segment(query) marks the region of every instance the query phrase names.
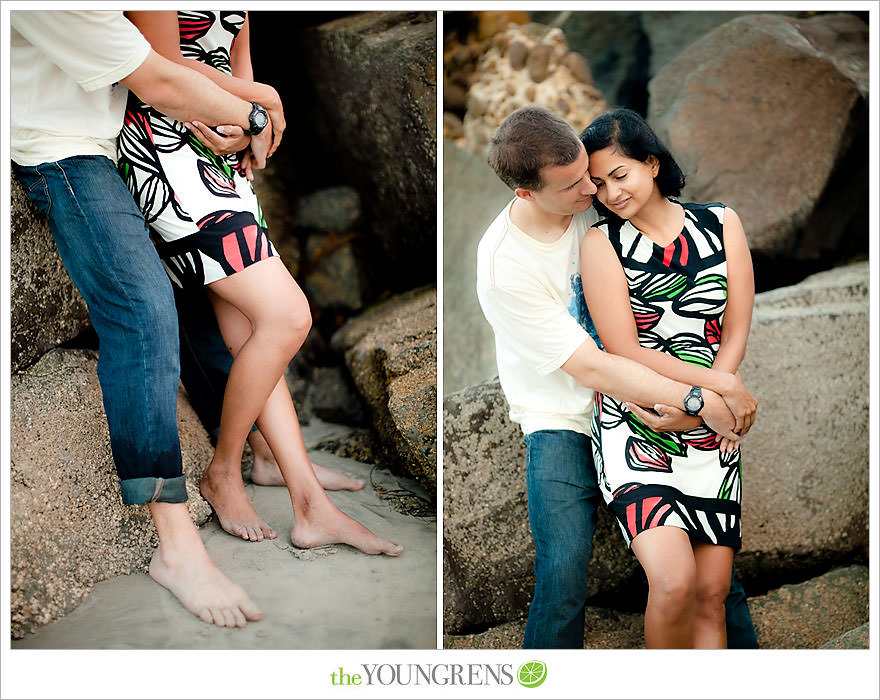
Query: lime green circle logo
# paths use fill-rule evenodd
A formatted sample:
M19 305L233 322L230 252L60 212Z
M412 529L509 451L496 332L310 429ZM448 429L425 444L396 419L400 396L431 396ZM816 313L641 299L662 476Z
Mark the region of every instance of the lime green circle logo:
M534 688L539 686L545 681L547 674L546 664L540 661L528 661L521 665L518 670L518 681L523 687L530 688Z

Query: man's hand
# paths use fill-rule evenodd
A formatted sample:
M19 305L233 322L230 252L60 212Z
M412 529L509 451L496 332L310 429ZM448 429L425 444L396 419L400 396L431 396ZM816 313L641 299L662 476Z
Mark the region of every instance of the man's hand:
M185 126L194 134L199 141L217 155L225 155L239 152L247 148L250 143L251 137L244 133L243 129L236 125L224 125L218 126L213 129L197 121L185 122Z
M721 394L723 399L734 416L736 422L735 431L740 437L746 434L754 423L758 402L744 386L740 373L738 371L732 378L731 386Z
M645 409L633 403L627 402L624 405L644 423L657 432L690 430L702 425L702 419L697 416L690 416L684 410L662 404L656 404L653 412Z

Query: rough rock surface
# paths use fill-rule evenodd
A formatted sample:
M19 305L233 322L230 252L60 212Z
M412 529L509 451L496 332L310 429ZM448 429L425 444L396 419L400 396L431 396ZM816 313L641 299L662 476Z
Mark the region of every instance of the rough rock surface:
M313 229L328 232L344 233L351 229L361 216L361 204L359 194L351 187L341 186L317 191L303 197L299 203L295 221L297 227Z
M749 598L749 605L760 647L764 649L804 649L827 648L867 649L869 645L868 614L868 570L866 566L855 565L834 570L800 584L784 586L765 595ZM586 610L584 649L644 649L643 615L587 606ZM521 649L525 625L525 618L503 624L480 633L464 635L444 635L444 649Z
M694 202L724 201L740 213L753 251L801 260L819 259L842 260L859 251L867 251L868 212L867 113L868 26L853 14L826 14L803 21L777 15L750 15L730 21L697 41L670 62L650 81L649 121L672 152L689 179L683 197Z
M307 238L306 249L308 269L304 277L304 287L311 303L322 309L334 309L352 312L360 310L364 304L365 290L364 275L361 269L361 258L352 245L352 236L331 234L312 234Z
M387 272L384 281L394 292L435 281L436 275L436 40L436 14L432 12L368 12L351 15L311 28L303 34L304 65L299 68L313 86L317 124L322 139L337 150L326 156L336 158L362 199L367 231L376 243L372 247L379 276Z
M380 303L347 323L332 337L331 346L345 355L346 364L360 394L366 402L382 445L378 458L381 466L411 474L432 494L436 492L436 381L437 377L436 314L436 290L432 288L419 288Z
M513 197L511 190L501 182L484 160L467 152L451 141L445 140L443 146L443 199L444 203L443 232L444 326L446 330L443 363L443 391L445 395L483 381L497 374L493 333L480 308L476 294L476 249L483 232Z
M743 443L743 548L736 557L737 574L747 588L768 588L867 547L868 507L868 268L866 262L808 278L802 284L757 296L748 352L742 367L743 378L759 399L758 420ZM534 551L527 519L523 447L519 428L507 420L507 405L495 379L444 397L444 621L447 633L467 632L523 616L535 581L531 570ZM622 544L621 534L602 508L593 548L590 595L602 595L609 605L621 604L645 581L638 564Z
M854 629L846 632L823 645L819 648L826 649L868 649L870 646L870 635L869 622L865 623Z
M69 340L90 326L88 310L84 301L70 279L59 256L46 219L27 198L18 179L11 176L10 223L10 260L15 262L10 267L10 330L11 370L15 372L36 361L43 353L62 342Z
M705 12L683 11L652 11L639 13L641 28L649 41L650 77L656 75L664 66L697 40L717 27L743 15L758 13L751 11L717 11ZM803 15L803 12L768 12L763 14L779 14L792 16Z
M136 570L145 570L157 541L147 506L123 506L110 450L109 438L96 371L97 354L86 350L53 350L28 370L12 376L10 412L11 460L10 488L11 627L14 638L63 615L77 605L95 582ZM198 482L213 453L208 438L194 412L181 396L178 401L180 438L191 515L198 525L208 520L211 508L198 493Z
M747 587L750 580L769 577L778 572L832 561L838 555L867 547L869 475L868 431L869 373L868 304L869 263L865 262L823 273L794 286L757 295L747 353L741 368L743 378L760 402L757 421L743 443L743 548L737 556L737 570Z
M562 31L534 23L523 26L511 24L505 32L495 35L488 50L479 60L468 94L467 110L463 122L465 142L462 146L469 152L484 158L491 134L512 111L529 104L537 104L550 108L579 131L608 107L600 92L595 88L588 64L581 55L570 51Z
M760 646L767 649L815 649L868 622L869 582L868 568L860 564L836 569L803 583L783 586L766 595L750 599L749 604Z

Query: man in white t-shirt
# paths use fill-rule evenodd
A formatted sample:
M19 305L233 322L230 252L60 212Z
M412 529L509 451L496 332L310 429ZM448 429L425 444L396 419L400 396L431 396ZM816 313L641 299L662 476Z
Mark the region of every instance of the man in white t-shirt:
M525 648L582 648L588 567L600 494L592 455L590 423L594 390L644 406L681 406L691 387L660 375L632 360L602 352L583 296L579 260L580 242L597 217L591 205L596 189L589 176L587 153L571 126L547 109L531 106L515 111L501 124L490 142L489 165L516 195L485 232L478 246L477 295L484 314L494 331L499 379L510 408L510 418L521 425L527 450L527 482L529 521L536 547L536 585L525 632ZM733 417L721 396L704 388L701 417L717 433L733 439L748 429L755 414ZM728 600L729 646L757 646L742 587L736 582L735 605Z
M284 114L273 107L262 108L225 92L204 75L161 58L121 11L12 11L10 15L11 105L11 153L15 172L30 199L48 216L50 227L67 270L86 301L100 344L98 372L123 501L127 504L149 504L160 542L150 564L150 575L206 623L240 627L263 616L256 604L213 564L188 513L177 426L177 396L179 361L177 320L171 286L146 231L145 222L115 167L116 139L122 125L128 87L144 101L179 121L200 121L208 125L238 125L250 134L255 167L261 167L280 141ZM260 131L265 114L273 121Z

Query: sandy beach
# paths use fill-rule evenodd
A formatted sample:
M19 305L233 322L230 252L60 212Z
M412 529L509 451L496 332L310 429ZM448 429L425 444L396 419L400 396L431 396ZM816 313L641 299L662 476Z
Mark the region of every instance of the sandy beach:
M210 556L230 578L244 587L263 610L265 618L242 629L220 628L204 623L186 611L171 594L143 574L120 576L97 584L79 607L62 619L12 642L12 649L397 649L436 649L436 516L413 514L394 493L404 495L409 502L421 502L410 494L425 494L416 483L357 462L321 452L309 452L314 462L354 474L368 482L362 491L328 493L337 506L369 528L401 544L406 550L399 558L366 555L346 545L306 550L295 549L288 540L293 518L287 490L282 487L264 487L248 483L247 491L257 510L278 533L278 539L250 543L233 537L221 530L214 517L200 530Z

